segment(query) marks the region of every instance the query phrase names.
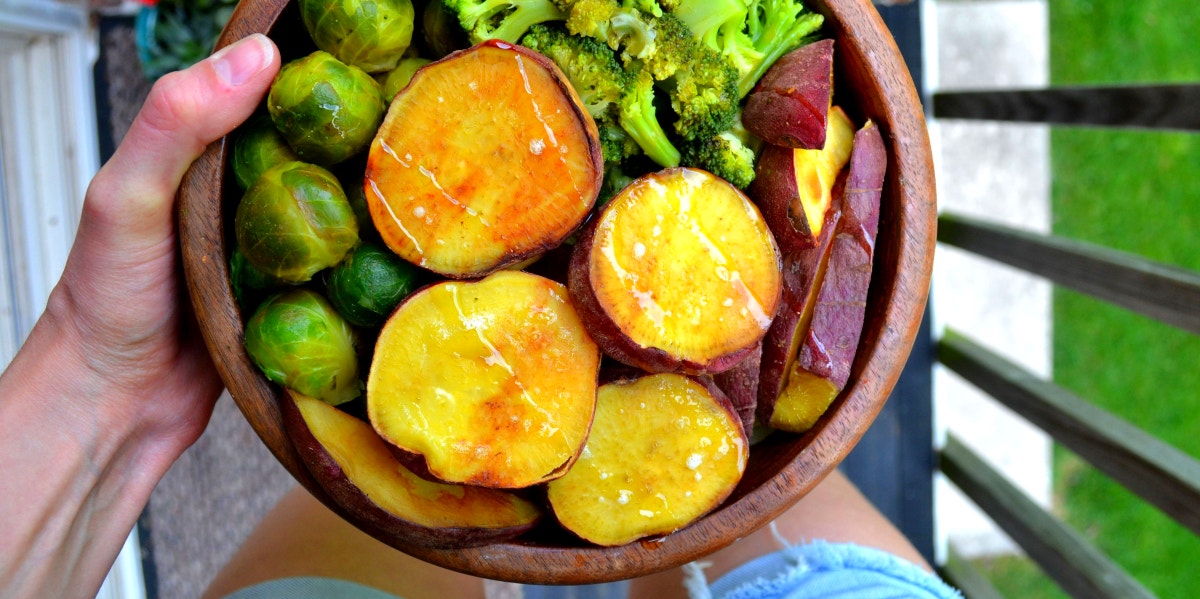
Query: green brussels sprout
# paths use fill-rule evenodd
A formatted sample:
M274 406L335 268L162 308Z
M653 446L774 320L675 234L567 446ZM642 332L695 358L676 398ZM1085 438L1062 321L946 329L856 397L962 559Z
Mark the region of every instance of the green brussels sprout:
M317 272L337 264L359 241L357 223L352 209L338 181L332 173L318 166L299 162L289 162L269 169L247 191L236 209L234 228L238 248L250 264L267 275L289 283L300 283L310 280Z
M236 248L230 258L229 269L232 290L239 306L246 312L257 304L267 292L285 286L284 282L263 272L249 263L244 254Z
M338 163L366 149L374 137L382 121L385 110L380 84L360 69L342 63L328 53L319 50L306 57L291 61L282 67L270 89L267 100L269 113L275 126L296 154L306 161L326 166Z
M415 13L411 0L300 0L299 4L302 19L317 47L335 56L340 60L368 72L382 72L394 68L412 41Z
M336 312L325 298L311 290L299 289L270 297L261 304L247 323L245 330L244 346L251 359L268 379L285 387L336 405L355 399L361 395L362 387L355 348L355 334L351 326Z
M360 173L355 180L347 181L344 177L341 181L349 203L354 213L359 229L359 236L361 240L374 239L380 238L369 211L364 185L363 177Z
M278 132L268 115L261 115L238 130L233 144L232 159L233 172L241 189L247 190L261 174L270 168L281 163L299 160L286 141Z
M381 83L383 96L385 103L390 104L398 92L408 85L417 70L432 61L428 59L416 57L402 59L395 68L389 71L378 79Z
M376 327L383 323L400 301L419 287L421 274L418 268L403 260L387 249L372 243L364 243L348 255L346 259L329 271L326 278L326 291L329 301L340 314L353 324L365 328Z

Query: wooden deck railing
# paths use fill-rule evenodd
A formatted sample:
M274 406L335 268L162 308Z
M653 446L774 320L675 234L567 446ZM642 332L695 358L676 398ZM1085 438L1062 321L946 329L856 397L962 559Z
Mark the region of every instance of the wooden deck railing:
M1200 461L1068 391L1021 368L960 333L947 330L935 344L937 361L1044 431L1056 441L1193 532L1200 536ZM943 214L939 221L938 241L1026 271L1063 287L1070 288L1200 335L1200 274L1102 247L1064 238L1027 232L957 215ZM1153 597L1151 593L1072 528L1045 511L952 435L938 453L938 468L991 518L1066 592L1076 597ZM1117 127L1200 130L1200 85L1165 85L934 94L932 109L934 117ZM954 558L942 568L945 576L969 597L998 597L997 591L967 562Z

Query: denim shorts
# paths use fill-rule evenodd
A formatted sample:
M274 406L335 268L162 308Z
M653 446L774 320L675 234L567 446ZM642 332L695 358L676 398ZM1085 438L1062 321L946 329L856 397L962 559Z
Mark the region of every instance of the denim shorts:
M853 544L832 544L818 541L802 545L795 545L761 557L742 565L710 584L703 577L701 566L691 563L684 584L690 599L882 599L886 598L961 599L960 593L929 572L907 561L885 552ZM282 579L258 584L230 594L227 599L399 599L393 595L354 583L326 578L305 577ZM611 591L595 595L573 588L561 588L561 597L612 597ZM537 597L548 599L557 596L552 587L538 587Z

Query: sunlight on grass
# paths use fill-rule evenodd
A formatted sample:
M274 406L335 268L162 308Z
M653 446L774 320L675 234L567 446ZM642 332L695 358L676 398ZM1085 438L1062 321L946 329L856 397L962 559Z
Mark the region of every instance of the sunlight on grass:
M1200 136L1189 134L1058 129L1051 136L1053 233L1110 247L1194 270L1200 270L1200 184L1192 174L1200 159ZM1056 290L1054 305L1054 373L1058 383L1192 455L1200 457L1200 440L1194 418L1200 411L1200 337L1068 291ZM1200 17L1191 0L1146 0L1134 3L1114 0L1050 0L1051 79L1054 85L1090 83L1200 81L1200 62L1193 53ZM1194 588L1194 563L1200 555L1200 539L1067 451L1055 451L1056 498L1067 521L1155 593L1164 596L1187 596Z

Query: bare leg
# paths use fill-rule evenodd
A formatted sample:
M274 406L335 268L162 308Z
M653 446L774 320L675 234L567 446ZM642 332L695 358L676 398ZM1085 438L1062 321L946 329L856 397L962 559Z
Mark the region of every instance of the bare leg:
M355 528L330 511L301 487L296 487L282 498L263 520L217 577L204 595L204 599L217 599L241 588L273 579L302 576L321 576L354 582L388 592L407 599L484 599L484 587L481 579L436 567L387 546Z
M932 571L915 547L876 509L840 471L835 471L774 522L779 534L791 544L799 544L818 539L833 543L849 542L886 551ZM768 525L749 536L705 559L713 564L704 571L710 582L754 558L783 549ZM632 581L630 599L676 597L682 594L683 573L679 568Z

